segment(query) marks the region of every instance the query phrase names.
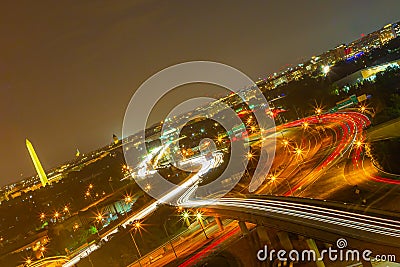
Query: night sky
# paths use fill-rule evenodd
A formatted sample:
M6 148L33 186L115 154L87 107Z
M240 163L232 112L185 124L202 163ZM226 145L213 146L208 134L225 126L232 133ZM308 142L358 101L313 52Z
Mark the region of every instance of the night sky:
M139 85L153 74L173 64L193 60L211 60L231 65L255 79L284 68L287 64L296 64L333 47L359 38L362 33L369 33L389 23L399 21L400 1L195 1L128 1L1 1L0 8L0 141L0 186L34 174L34 169L25 146L25 137L32 142L46 170L72 158L77 148L82 152L88 152L110 143L113 133L120 135L124 112L131 96ZM187 95L192 94L191 90L187 89Z

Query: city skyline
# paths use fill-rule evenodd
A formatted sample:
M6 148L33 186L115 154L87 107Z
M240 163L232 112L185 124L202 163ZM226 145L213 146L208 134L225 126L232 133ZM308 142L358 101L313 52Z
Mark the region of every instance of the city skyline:
M54 2L45 0L38 3L7 3L7 12L0 12L0 32L6 39L0 43L0 116L2 145L0 149L0 266L32 267L37 266L89 267L98 266L308 266L312 267L361 266L400 266L400 193L400 131L400 19L397 13L400 3L389 1L375 3L335 1L273 2L268 1L240 2L223 1L181 2L136 1L100 2Z
M284 64L295 64L303 61L298 59L299 53L306 59L342 43L348 43L389 23L395 22L400 19L394 15L396 8L389 9L394 12L391 18L389 13L375 11L380 17L373 20L368 16L362 23L350 14L335 21L334 14L321 25L316 25L316 17L297 27L304 27L304 34L316 33L325 25L323 41L316 37L321 35L308 36L308 46L293 46L293 36L285 34L280 41L285 42L280 57L267 59L278 50L265 45L269 37L258 37L254 29L242 35L231 29L217 29L214 34L220 30L216 49L220 55L216 56L212 51L202 48L196 57L196 51L184 51L183 56L176 58L157 52L148 60L137 60L138 55L130 55L128 59L137 62L133 65L127 61L122 60L124 51L117 56L112 54L105 59L101 52L114 51L120 46L127 50L132 41L137 45L137 40L125 39L129 32L143 31L149 23L149 16L131 15L128 11L151 10L151 4L139 4L125 11L126 6L122 4L112 10L113 14L106 12L104 7L96 6L93 11L96 21L87 20L84 30L72 30L79 24L65 25L57 18L52 18L57 23L51 28L46 21L39 19L26 10L27 14L21 13L27 20L20 19L13 30L1 28L17 45L12 46L11 42L2 45L3 51L8 52L0 66L3 70L3 78L0 85L2 99L11 99L2 105L2 124L7 130L2 133L3 140L10 140L2 149L2 169L1 186L27 177L34 173L28 154L22 141L28 136L39 148L43 165L49 169L72 158L77 148L85 152L89 152L112 141L112 133L120 135L122 116L128 99L141 82L160 69L181 61L197 59L206 59L231 64L241 69L256 81L262 75L276 71ZM241 15L252 20L251 25L262 28L266 23L266 18L259 18L259 13L253 16L244 10L240 14L238 5L228 15L228 25ZM193 29L202 37L213 36L201 30L210 26L202 23L201 14L207 10L198 6ZM169 7L163 6L159 9L149 13L156 18L164 18L168 15ZM386 5L380 2L376 7L359 7L364 16ZM109 43L102 45L93 43L109 35L121 38ZM256 46L254 54L249 54L243 41L252 36L256 41L249 40L249 47ZM346 23L348 27L340 27L342 38L336 38L339 34L334 31L333 23ZM45 105L39 106L26 101L32 99L44 99ZM31 123L32 116L40 117L41 128ZM174 11L182 16L182 9L186 8L192 10L197 7L183 6ZM68 22L74 21L61 10L56 9L53 14L65 14ZM37 28L28 34L28 27L33 20ZM223 47L232 43L233 49L223 53ZM62 47L67 44L75 46L62 53ZM143 24L134 24L139 28L131 27L131 20L137 20ZM92 36L84 37L85 30L93 30ZM171 32L176 41L181 40L178 36L180 32ZM330 3L329 12L337 11L336 6ZM27 47L35 48L39 53L30 53ZM295 17L288 15L289 23L294 23ZM82 102L93 98L93 103L87 105ZM307 3L302 10L311 13ZM114 17L125 13L125 20ZM264 33L275 32L272 28L267 28ZM167 52L179 50L167 46ZM72 8L83 19L85 15ZM163 45L155 46L150 49L161 49ZM234 61L230 58L237 52L238 54ZM282 30L289 33L287 24ZM274 5L270 8L278 9L283 7ZM216 17L220 12L210 11ZM387 5L398 4L390 0ZM169 19L171 27L176 21ZM191 30L185 30L184 34L189 35ZM199 48L198 43L190 49ZM2 19L11 19L4 15ZM105 18L103 24L97 24ZM190 16L183 16L190 21ZM136 48L143 49L143 44ZM85 115L92 118L85 120ZM238 39L232 40L234 34ZM46 132L38 132L44 128ZM107 30L101 30L108 25Z

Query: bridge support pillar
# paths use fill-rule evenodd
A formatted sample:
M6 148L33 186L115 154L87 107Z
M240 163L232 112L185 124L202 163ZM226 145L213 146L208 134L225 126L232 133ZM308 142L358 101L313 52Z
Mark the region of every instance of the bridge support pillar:
M265 226L260 225L260 226L257 227L257 233L259 240L261 244L265 244L269 246L267 247L272 247L272 243L270 238L268 234L268 232Z
M318 260L321 256L318 248L316 244L315 240L310 238L311 239L306 239L306 242L309 248L315 252L317 261L316 262L317 267L325 267L325 265L323 261L322 260Z
M287 232L280 231L278 232L277 233L278 238L280 242L280 243L285 250L289 251L293 249L293 246L291 241L289 237Z
M249 234L249 231L244 221L239 221L238 224L240 228L243 235L245 235Z
M218 226L220 231L223 231L224 229L224 227L222 221L220 217L215 217L215 220Z

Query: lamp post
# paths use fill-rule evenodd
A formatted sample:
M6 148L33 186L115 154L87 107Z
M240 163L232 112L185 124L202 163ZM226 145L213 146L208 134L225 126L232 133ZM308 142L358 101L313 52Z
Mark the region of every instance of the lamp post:
M186 211L184 211L182 215L183 219L185 222L188 228L190 225L189 216L190 216L188 212Z
M71 214L68 206L65 206L63 210L66 215L67 212L70 217L71 215Z
M128 217L128 211L126 207L127 205L131 205L130 204L133 200L132 196L130 195L125 195L124 199L125 203L124 210L126 217Z
M58 219L60 215L58 211L57 210L54 214L55 221L58 222Z
M198 212L196 215L197 220L198 220L204 234L207 240L208 238L209 240L209 238L206 233L204 226L204 222L203 222L201 213Z
M170 218L168 218L163 224L164 229L167 236L169 242L176 258L178 258L177 254L174 247L170 237L166 228L166 224L169 219L170 221Z
M139 265L142 266L140 260L140 259L142 256L138 246L136 242L133 234L132 233L132 229L130 230L129 231L130 235L133 242L137 251L139 256L138 261ZM134 229L135 231L139 229L141 225L140 226L140 222L136 222L134 225L133 229Z

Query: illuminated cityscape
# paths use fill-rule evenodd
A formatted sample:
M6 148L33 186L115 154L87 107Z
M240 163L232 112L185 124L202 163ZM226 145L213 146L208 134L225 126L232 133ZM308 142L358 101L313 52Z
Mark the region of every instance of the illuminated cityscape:
M29 140L25 140L26 159L33 167L30 175L24 175L0 188L0 266L38 267L43 266L282 266L400 266L400 156L400 21L388 24L353 41L333 47L321 54L282 69L254 82L247 76L241 80L232 74L242 73L229 65L203 60L177 64L149 76L127 101L121 127L123 132L111 132L102 140L108 140L96 149L88 149L77 141L80 134L71 136L76 145L66 152L60 147L67 139L55 137L58 144L50 149L70 159L52 166L52 155L44 152L48 136L61 133L68 117L60 118L46 110L49 117L54 116L60 124L50 126L38 135L31 137L39 156ZM195 97L188 97L187 110L178 105L166 111L165 119L141 122L145 109L153 104L151 112L160 112L157 87L183 87L190 83L202 82L225 87L224 93L204 93L207 101L189 102ZM78 111L90 126L103 123L100 118ZM87 99L88 108L114 113L112 102L106 107L93 107ZM200 75L195 66L201 66L204 75L224 82L208 81ZM185 77L168 75L182 66ZM73 105L81 95L65 101ZM63 41L81 32L77 31L70 36L58 37ZM98 90L89 93L90 97L103 94ZM103 62L107 67L114 68L114 62ZM135 96L144 104L138 108ZM69 127L75 131L75 117ZM94 52L87 60L94 60L97 56ZM153 11L145 10L145 14L150 17ZM87 86L84 80L76 86Z

